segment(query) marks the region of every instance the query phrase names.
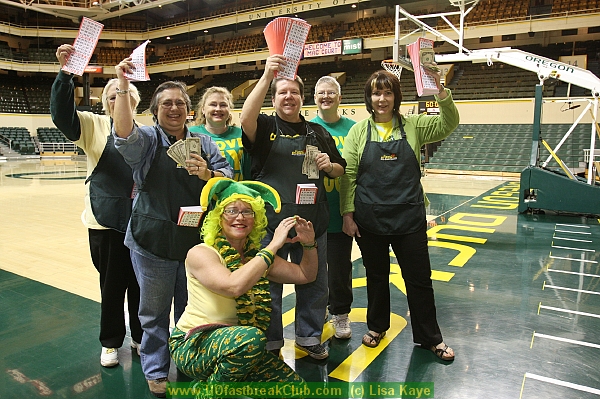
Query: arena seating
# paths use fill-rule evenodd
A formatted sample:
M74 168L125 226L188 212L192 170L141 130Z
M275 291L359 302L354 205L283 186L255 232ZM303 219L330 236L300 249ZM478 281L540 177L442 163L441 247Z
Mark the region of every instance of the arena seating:
M426 166L428 170L449 170L471 172L478 174L482 172L507 173L520 173L529 163L532 141L532 125L498 124L477 124L475 125L460 125L448 138L443 141ZM583 160L583 148L589 148L591 126L587 124L579 124L574 130L569 138L557 153L560 158L569 168L580 168ZM570 126L565 124L544 124L541 129L542 138L553 148L557 145ZM540 149L540 160L545 160L550 154L543 145ZM559 167L553 158L549 163L549 167Z
M48 127L38 127L37 130L37 137L40 143L65 143L69 141L62 133L58 128Z
M0 136L10 140L10 145L12 150L18 152L23 155L32 155L37 152L34 141L29 132L26 128L22 127L0 127Z

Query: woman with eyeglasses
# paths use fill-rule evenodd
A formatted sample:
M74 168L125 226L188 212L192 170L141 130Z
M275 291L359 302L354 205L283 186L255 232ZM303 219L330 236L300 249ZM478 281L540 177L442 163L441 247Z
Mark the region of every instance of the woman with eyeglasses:
M127 297L128 315L131 334L131 349L139 351L143 331L138 318L139 288L129 254L129 249L123 244L132 204L131 194L134 185L130 168L114 147L111 131L114 103L116 96L117 79L110 79L102 91L102 104L105 115L100 115L90 112L77 110L74 98L75 87L72 73L60 70L52 86L51 92L50 109L53 122L65 136L83 150L87 157L87 170L85 206L81 219L88 230L90 252L92 261L99 274L101 298L100 330L99 339L102 345L100 362L103 367L113 367L119 364L118 352L122 345L126 334L124 299ZM56 56L62 69L76 49L71 44L63 44L57 48ZM131 84L129 94L131 98L130 104L134 114L140 98L137 88Z
M390 244L400 267L405 284L414 342L424 348L430 350L440 359L450 361L454 359L454 351L444 343L437 321L426 230L425 198L420 181L420 149L423 144L443 140L459 125L459 114L449 90L441 86L439 73L434 74L439 91L436 96L441 114L432 116L423 114L404 116L399 113L402 95L398 78L385 70L371 74L365 85L365 105L371 116L353 126L350 130L344 144L343 156L347 162L346 174L341 177L340 210L343 216L343 231L355 239L361 251L363 263L366 270L368 303L367 316L368 331L363 337L362 343L368 347L377 347L390 327L390 289L389 284L390 262L389 250Z
M213 209L207 214L201 229L204 242L191 249L186 260L189 300L185 312L179 320L169 340L170 351L178 369L196 381L205 382L301 382L302 378L273 353L266 350L267 339L265 333L270 323L271 301L269 282L304 284L315 280L318 268L315 234L312 223L296 216L284 218L279 224L267 246L261 247L261 241L266 235L267 220L265 202L270 203L277 213L282 208L279 194L270 185L253 181L236 182L230 179L218 178L211 180L202 191L201 204L207 208L211 202ZM300 264L291 263L275 254L286 243L298 242L304 248ZM297 234L293 239L287 237L291 229Z
M225 87L214 86L206 89L198 103L197 108L197 118L196 125L189 127L190 132L205 134L212 138L220 149L222 154L228 161L233 169L233 179L237 181L248 179L250 178L250 169L251 163L249 157L242 144L242 129L232 124L233 117L231 111L234 106L231 92Z
M114 124L115 146L132 169L135 185L132 215L125 236L125 245L129 248L135 273L140 286L139 318L144 332L141 345L141 363L150 390L156 397L165 397L167 379L170 363L168 344L171 302L174 301L174 318L176 322L183 312L187 301L187 294L184 262L189 249L201 242L196 228L177 225L180 208L199 205L199 199L202 188L211 177L219 176L232 177L232 169L215 144L208 136L190 133L185 124L192 104L183 82L168 81L159 85L152 96L150 107L155 122L155 126L136 126L130 106L129 81L124 74L132 72L134 66L128 57L115 67L118 80L113 116ZM185 140L198 137L202 148L199 154L190 153L184 165L180 165L169 154L169 148L179 140Z

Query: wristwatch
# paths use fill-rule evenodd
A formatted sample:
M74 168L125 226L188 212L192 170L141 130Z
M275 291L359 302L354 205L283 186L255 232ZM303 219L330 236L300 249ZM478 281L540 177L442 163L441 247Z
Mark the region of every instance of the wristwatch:
M215 172L212 170L210 170L210 178L214 178L215 176Z

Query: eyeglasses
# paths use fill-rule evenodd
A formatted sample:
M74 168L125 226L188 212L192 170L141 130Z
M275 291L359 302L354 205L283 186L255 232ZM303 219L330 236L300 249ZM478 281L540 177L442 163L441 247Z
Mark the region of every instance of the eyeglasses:
M168 101L165 101L160 104L163 108L167 109L171 109L175 104L177 107L177 108L182 109L186 108L186 103L182 101L178 101L174 102L170 100L166 100Z
M255 212L250 209L239 210L236 208L231 208L227 209L223 209L223 216L227 218L228 219L234 219L238 217L241 214L243 218L254 218L255 214Z
M333 91L320 91L316 93L318 97L334 96L338 94L337 92Z

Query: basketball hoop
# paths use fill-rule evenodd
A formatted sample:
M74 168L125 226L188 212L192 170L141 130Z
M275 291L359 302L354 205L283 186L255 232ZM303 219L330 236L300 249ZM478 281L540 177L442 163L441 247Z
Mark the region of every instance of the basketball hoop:
M401 65L395 62L391 59L387 59L389 60L385 60L381 61L381 64L382 68L389 72L393 74L400 80L402 69L403 69Z

